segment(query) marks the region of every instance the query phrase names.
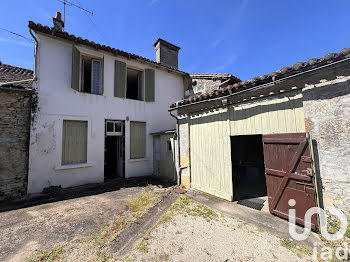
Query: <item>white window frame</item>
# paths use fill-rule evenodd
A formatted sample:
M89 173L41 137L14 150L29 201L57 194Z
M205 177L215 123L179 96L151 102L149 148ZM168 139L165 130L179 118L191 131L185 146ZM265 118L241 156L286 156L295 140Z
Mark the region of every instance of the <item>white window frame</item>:
M93 94L96 95L103 95L103 75L104 65L104 61L103 57L101 58L96 57L82 53L81 52L80 61L80 84L79 91L83 93ZM86 92L83 90L84 80L84 75L83 65L84 67L83 60L86 59L90 59L91 61L91 73L90 71L91 77L91 91L90 93ZM100 72L100 93L98 94L93 93L93 62L96 61L97 61L101 63Z
M123 134L123 129L124 123L121 121L106 120L105 127L107 137L108 136L122 136ZM113 125L113 130L112 132L108 132L107 129L107 125L108 123L112 123ZM120 124L121 128L121 129L120 133L119 131L115 131L115 124Z

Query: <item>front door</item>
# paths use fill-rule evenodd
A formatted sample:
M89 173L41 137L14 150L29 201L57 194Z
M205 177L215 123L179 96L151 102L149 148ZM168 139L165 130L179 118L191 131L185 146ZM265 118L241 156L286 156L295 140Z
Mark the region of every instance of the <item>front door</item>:
M309 141L306 133L293 133L289 134L277 134L263 135L264 157L265 168L269 206L269 209L272 214L288 219L288 210L292 208L296 210L296 222L301 225L304 225L304 217L307 210L312 207L316 207L316 196L315 183L312 170L312 159L310 153ZM313 215L311 221L312 229L317 230L317 215ZM296 202L294 207L289 206L288 201L293 198Z

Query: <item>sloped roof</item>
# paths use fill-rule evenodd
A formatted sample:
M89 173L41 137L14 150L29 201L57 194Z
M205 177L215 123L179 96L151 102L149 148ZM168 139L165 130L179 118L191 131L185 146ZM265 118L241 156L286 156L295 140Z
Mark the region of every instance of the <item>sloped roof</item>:
M108 52L114 55L118 55L130 59L140 60L151 64L157 67L165 68L170 71L179 72L177 73L188 75L188 73L169 67L146 58L135 54L130 53L104 45L99 44L80 37L64 32L57 31L47 26L44 26L39 23L34 23L33 21L29 21L29 28L37 32L38 32L63 39L94 48L94 49L103 51Z
M306 62L300 62L296 63L292 66L287 66L277 71L264 75L256 77L246 81L238 82L234 84L221 89L211 90L206 93L202 94L194 95L186 99L179 101L178 106L187 105L191 104L195 102L203 101L221 97L228 95L235 92L247 89L264 84L286 77L300 73L315 68L335 62L339 61L346 58L350 58L350 48L344 48L338 53L330 53L318 59L314 58L311 59ZM177 103L173 103L170 107L175 108Z
M6 64L2 64L0 61L0 83L17 81L22 80L32 79L33 77L33 71L29 69L22 68ZM9 86L19 88L23 88L30 89L32 86L32 81L28 81L30 82L26 82L8 85L2 85L5 86Z

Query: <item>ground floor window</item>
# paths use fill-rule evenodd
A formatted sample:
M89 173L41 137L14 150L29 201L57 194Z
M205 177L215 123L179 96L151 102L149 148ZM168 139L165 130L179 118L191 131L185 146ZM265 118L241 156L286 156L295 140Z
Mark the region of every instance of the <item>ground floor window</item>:
M62 146L62 165L72 164L87 163L87 132L88 122L86 121L64 120L63 123Z
M145 158L146 154L146 123L144 122L139 122L131 121L130 124L130 158L133 159Z

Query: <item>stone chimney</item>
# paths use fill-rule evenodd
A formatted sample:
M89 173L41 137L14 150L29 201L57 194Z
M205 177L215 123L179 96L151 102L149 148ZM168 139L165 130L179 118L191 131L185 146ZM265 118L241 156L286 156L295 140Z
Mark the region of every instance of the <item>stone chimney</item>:
M175 69L178 69L178 54L180 49L181 48L168 42L160 38L158 38L158 39L154 44L154 45L156 52L156 61L161 64Z
M64 23L61 18L61 14L60 12L56 12L56 16L53 19L53 23L54 25L53 30L60 32L63 32L64 27Z

